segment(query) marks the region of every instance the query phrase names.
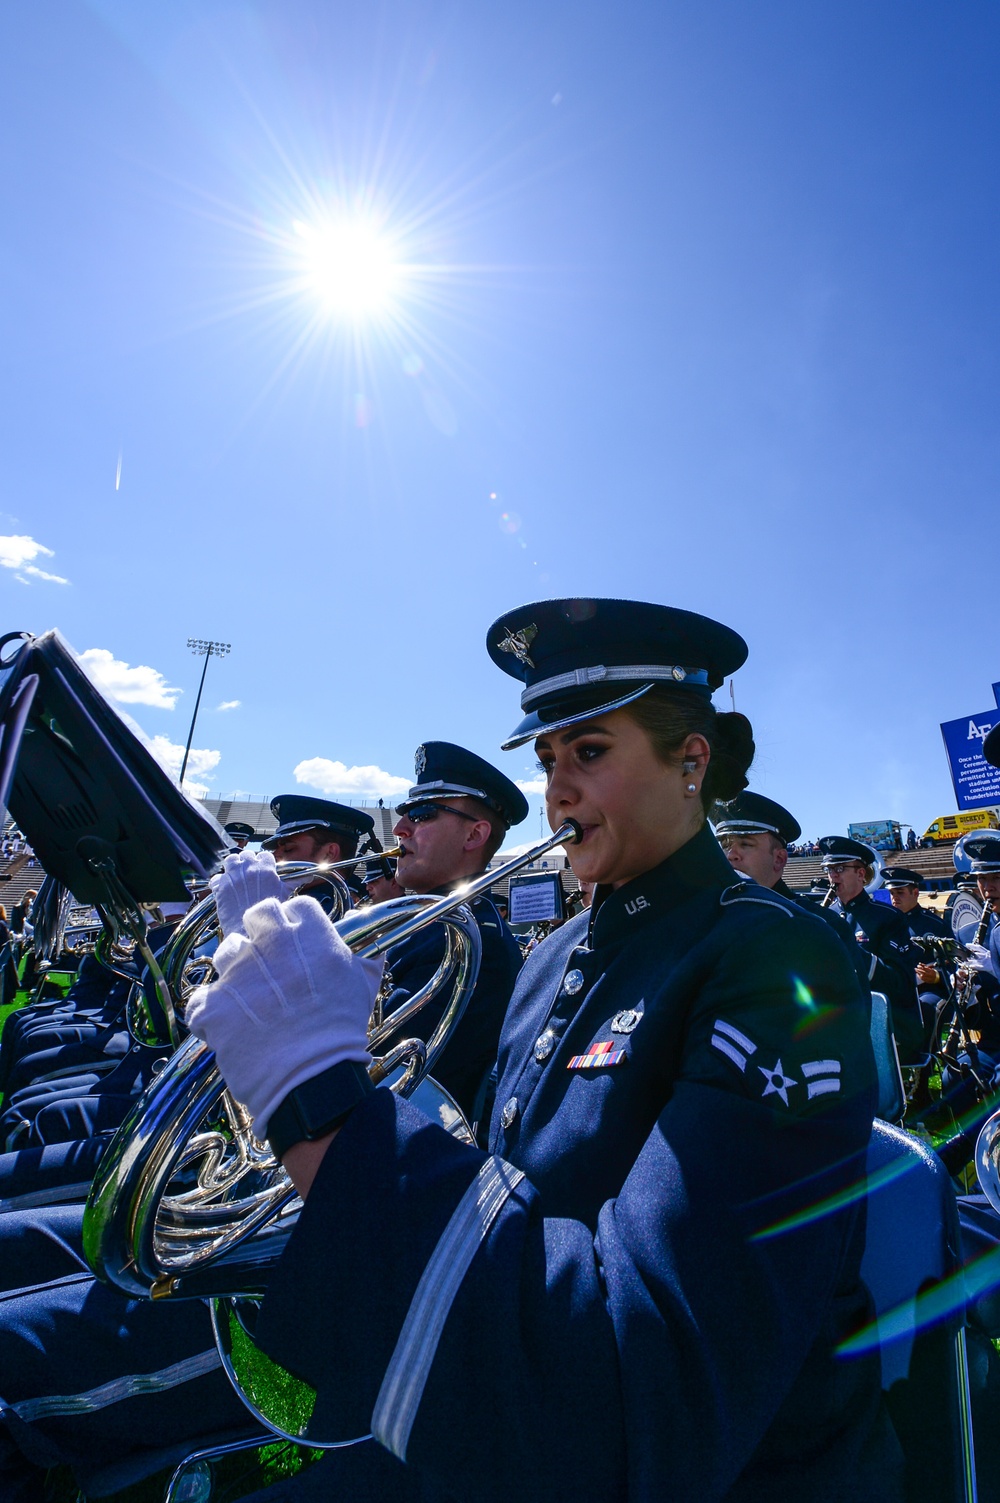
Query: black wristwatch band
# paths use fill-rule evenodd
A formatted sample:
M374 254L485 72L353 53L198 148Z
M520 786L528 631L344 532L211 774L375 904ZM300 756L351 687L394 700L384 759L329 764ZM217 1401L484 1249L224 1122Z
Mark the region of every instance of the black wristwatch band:
M280 1161L291 1146L303 1140L312 1141L322 1137L341 1125L356 1105L375 1090L364 1064L358 1061L341 1061L291 1091L273 1113L268 1124L267 1137L275 1157Z

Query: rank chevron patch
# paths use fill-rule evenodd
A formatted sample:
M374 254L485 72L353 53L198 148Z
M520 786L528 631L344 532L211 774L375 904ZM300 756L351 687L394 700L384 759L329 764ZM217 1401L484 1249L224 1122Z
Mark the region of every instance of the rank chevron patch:
M839 1092L841 1065L839 1060L828 1059L806 1062L800 1067L807 1083L807 1095L809 1099L824 1094Z
M748 1059L756 1053L757 1045L738 1029L718 1018L714 1024L711 1045L728 1058L741 1072L745 1072Z
M789 1105L788 1090L805 1083L808 1099L839 1092L841 1088L841 1062L836 1059L823 1059L807 1061L798 1066L802 1079L798 1080L794 1074L786 1073L780 1058L773 1066L756 1066L763 1078L763 1096L777 1094L785 1105ZM745 1034L724 1019L715 1019L710 1041L713 1048L722 1054L745 1075L748 1064L758 1052L758 1045Z

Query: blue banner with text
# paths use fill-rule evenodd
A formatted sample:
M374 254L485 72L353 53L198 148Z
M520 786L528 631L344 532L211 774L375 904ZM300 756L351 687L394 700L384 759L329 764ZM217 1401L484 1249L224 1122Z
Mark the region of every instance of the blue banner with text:
M1000 723L1000 707L991 710L944 723L940 727L949 763L958 809L962 811L1000 804L1000 769L986 762L982 754L982 742L995 724Z

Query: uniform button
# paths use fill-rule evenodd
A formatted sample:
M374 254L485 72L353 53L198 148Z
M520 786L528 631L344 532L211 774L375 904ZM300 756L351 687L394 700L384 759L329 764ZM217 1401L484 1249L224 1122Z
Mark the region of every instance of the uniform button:
M512 1096L505 1104L502 1110L501 1117L501 1125L506 1131L512 1126L517 1117L519 1109L519 1104L516 1096Z
M580 991L584 984L584 976L580 970L575 969L568 972L565 977L563 983L563 991L570 995L574 995Z
M536 1041L534 1048L534 1057L537 1063L543 1063L552 1052L555 1042L555 1033L550 1029L542 1033Z

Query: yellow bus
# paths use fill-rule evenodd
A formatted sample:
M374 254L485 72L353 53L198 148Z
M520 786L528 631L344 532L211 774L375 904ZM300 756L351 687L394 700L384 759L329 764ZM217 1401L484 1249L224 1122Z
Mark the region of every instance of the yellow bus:
M951 844L961 837L976 830L999 829L1000 825L996 814L993 809L980 809L939 817L932 822L925 831L919 843L923 847L939 844Z

